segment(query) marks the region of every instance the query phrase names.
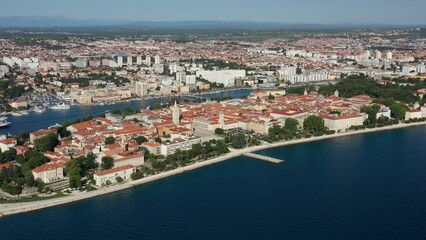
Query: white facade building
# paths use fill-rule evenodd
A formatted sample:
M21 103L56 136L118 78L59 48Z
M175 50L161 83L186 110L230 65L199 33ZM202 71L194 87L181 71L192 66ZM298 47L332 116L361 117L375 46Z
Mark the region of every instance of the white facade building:
M175 153L177 149L184 150L190 150L194 144L200 144L202 143L202 139L198 137L179 134L171 134L171 141L169 142L163 142L161 146L161 154L165 156L167 156Z
M60 163L49 163L40 166L32 170L32 174L33 174L35 180L44 182L45 183L49 183L58 181L64 179L63 168L64 164Z
M196 74L197 77L201 77L207 80L212 83L224 84L224 86L234 86L235 84L235 79L237 78L241 78L246 77L246 71L244 70L215 70L211 71L203 70L201 71L197 71Z
M135 154L127 156L123 156L117 155L119 156L115 159L114 160L114 167L119 167L127 165L131 165L137 167L141 166L145 163L144 158L144 154L140 153L136 153L138 154Z
M357 115L353 116L329 116L323 117L325 128L326 126L329 130L340 131L345 131L351 127L352 126L358 126L363 125L364 121L365 121L366 117L362 115Z
M120 177L124 180L126 180L130 179L132 173L136 172L136 167L135 167L131 165L126 165L122 166L98 172L93 175L95 181L97 186L103 186L108 184L113 184L117 182L116 178Z

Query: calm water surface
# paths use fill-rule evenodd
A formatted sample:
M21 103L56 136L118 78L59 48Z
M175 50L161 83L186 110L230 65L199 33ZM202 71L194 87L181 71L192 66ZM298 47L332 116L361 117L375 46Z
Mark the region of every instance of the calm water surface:
M426 127L412 128L340 138L267 150L260 153L286 160L284 164L277 165L242 157L132 189L72 204L0 219L0 239L154 239L426 239Z

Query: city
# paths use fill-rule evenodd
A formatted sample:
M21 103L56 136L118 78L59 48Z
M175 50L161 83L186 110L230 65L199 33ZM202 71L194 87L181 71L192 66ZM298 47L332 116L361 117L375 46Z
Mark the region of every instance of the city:
M423 170L421 160L426 121L426 32L423 24L352 25L348 26L268 23L222 21L130 22L117 23L100 20L89 23L82 20L54 17L57 25L47 17L6 17L0 13L0 218L43 209L40 213L65 206L70 208L84 204L98 204L109 197L113 198L124 194L143 194L136 198L129 198L135 211L147 211L143 206L136 206L133 199L152 199L150 195L143 195L145 191L155 195L162 191L161 185L200 175L217 170L213 176L225 188L232 186L237 196L237 189L250 190L250 196L234 197L259 198L253 185L261 184L264 192L270 187L282 193L268 193L278 201L289 191L304 198L316 199L310 193L319 189L339 196L339 188L354 190L343 197L345 206L358 206L350 200L357 191L379 191L375 187L389 180L380 190L411 180L415 185L405 184L401 189L422 185L421 174L411 169ZM276 171L290 179L311 178L305 171L308 165L317 167L310 172L319 182L282 182ZM212 200L216 194L227 196L216 184L210 193L201 186L194 186L203 197ZM233 167L235 174L226 175L227 182L221 182L221 169L226 172L233 162L243 163L241 169ZM339 170L329 183L323 178L328 171L324 161L333 159L330 168ZM380 159L395 167L381 172L374 163ZM251 176L241 176L245 170L261 178L250 185L240 186L243 181L252 182ZM368 186L357 179L365 174L373 187L367 190L356 185ZM328 199L329 208L340 205L326 195L319 194L319 199ZM292 188L297 185L316 187L303 193ZM414 167L394 165L406 158ZM226 204L218 206L220 212L240 208L227 208ZM373 167L367 171L364 160L370 160ZM328 236L336 236L331 228L327 228ZM415 239L419 231L407 231ZM337 160L351 159L347 166ZM180 201L174 199L175 209L179 209ZM263 205L257 202L249 206L255 208ZM283 239L285 235L275 235L271 238ZM374 202L387 202L379 196ZM166 201L157 196L156 204ZM411 205L412 201L405 199L400 201ZM317 205L313 211L325 210ZM179 189L179 184L173 183L173 189ZM345 236L359 236L355 232ZM180 214L169 217L183 218ZM301 219L290 218L297 223ZM255 220L249 224L261 224ZM281 204L279 209L288 209ZM356 173L348 172L352 167Z

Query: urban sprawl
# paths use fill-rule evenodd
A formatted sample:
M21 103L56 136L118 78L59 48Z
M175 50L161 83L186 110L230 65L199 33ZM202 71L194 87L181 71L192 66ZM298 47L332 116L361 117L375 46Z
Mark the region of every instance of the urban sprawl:
M21 135L0 135L0 197L7 202L56 198L82 194L137 180L256 146L267 146L276 142L291 141L392 126L397 126L417 123L426 121L426 103L423 97L426 93L426 37L417 36L420 29L357 31L337 34L329 33L303 34L293 38L277 38L255 41L235 40L231 41L215 40L181 41L125 38L113 39L104 38L89 39L71 35L66 40L32 39L32 44L12 38L0 39L1 124L4 128L13 123L7 121L9 113L18 117L32 111L42 112L49 108L67 110L72 105L104 105L122 101L166 97L173 99L169 104L154 104L146 109L114 109L98 116L87 116L28 133L23 128ZM210 99L196 96L203 93L234 90L241 88L252 89L251 95L238 99ZM194 101L176 101L173 97L186 96Z

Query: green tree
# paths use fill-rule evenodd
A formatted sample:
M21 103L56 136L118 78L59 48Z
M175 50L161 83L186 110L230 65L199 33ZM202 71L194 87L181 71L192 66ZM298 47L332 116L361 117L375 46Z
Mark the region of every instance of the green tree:
M360 110L368 115L368 119L369 123L375 124L377 121L377 114L380 109L380 106L376 105L372 105L374 106L365 106Z
M221 128L216 128L215 130L215 134L219 135L223 135L224 134L224 130Z
M142 136L138 136L136 139L137 143L140 145L143 143L149 141L145 138L147 137Z
M403 105L398 103L395 103L390 106L391 113L394 118L398 120L401 120L405 118L406 110L407 112L407 107Z
M299 124L299 123L296 119L292 118L287 118L285 121L285 123L284 128L289 130L293 132L296 132L298 128Z
M91 152L89 152L86 157L85 162L85 168L86 170L93 169L97 168L98 167L98 163L96 161L96 156Z
M80 188L82 184L81 183L81 167L79 162L73 160L69 162L66 167L66 171L69 178L69 186L72 188Z
M117 141L116 140L114 137L110 136L111 137L107 137L105 140L105 143L106 145L113 144Z
M275 100L275 96L274 96L270 93L269 92L268 100Z
M132 180L136 180L144 177L144 176L143 172L139 171L132 173L130 177Z
M229 151L229 150L224 140L218 140L216 143L215 148L214 146L215 151L219 152L218 153L218 154L222 154L230 152Z
M55 146L56 147L59 143L59 142L57 134L53 133L49 133L49 134L43 137L39 138L34 141L35 148L40 152L53 151Z
M324 120L318 116L315 116L313 115L308 117L304 120L303 127L306 132L313 134L320 134L325 132Z
M117 176L116 179L117 182L119 183L123 182L123 178L122 178L119 176Z
M102 157L101 169L102 168L104 170L110 169L114 166L113 159L113 158L105 156L106 157Z
M29 187L31 187L35 185L35 180L33 174L31 172L27 172L27 174L25 176L25 184Z

